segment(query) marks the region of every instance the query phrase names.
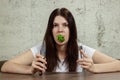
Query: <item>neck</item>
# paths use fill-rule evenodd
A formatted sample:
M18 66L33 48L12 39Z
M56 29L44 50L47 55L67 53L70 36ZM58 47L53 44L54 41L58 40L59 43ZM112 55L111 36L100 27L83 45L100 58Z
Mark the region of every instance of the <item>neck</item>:
M65 52L66 51L66 47L68 46L64 45L57 45L57 48L58 52Z
M57 45L58 56L60 60L63 59L65 59L66 55L66 49L67 45Z

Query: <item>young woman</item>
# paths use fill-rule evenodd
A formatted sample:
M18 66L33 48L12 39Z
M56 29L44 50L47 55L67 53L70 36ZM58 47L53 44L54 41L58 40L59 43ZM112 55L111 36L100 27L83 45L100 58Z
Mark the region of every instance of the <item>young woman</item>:
M100 52L94 49L87 46L81 44L77 42L77 33L76 26L73 15L72 15L70 11L65 8L61 8L61 9L58 8L53 11L50 16L49 19L46 32L44 38L43 43L42 45L38 45L32 48L26 52L12 59L7 61L1 68L2 72L16 73L27 74L32 74L36 72L77 72L82 72L82 70L83 68L91 72L96 73L107 72L111 72L120 71L120 61L119 61ZM59 37L60 36L62 37Z

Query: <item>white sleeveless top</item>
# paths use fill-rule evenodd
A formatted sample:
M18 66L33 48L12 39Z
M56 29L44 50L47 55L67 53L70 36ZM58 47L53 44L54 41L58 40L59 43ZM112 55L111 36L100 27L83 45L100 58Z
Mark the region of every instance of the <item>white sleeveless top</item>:
M40 44L37 45L31 48L31 50L33 54L34 58L36 54L40 53L42 53L40 54L44 56L45 52L45 46L44 46ZM96 50L85 45L83 45L80 43L78 43L78 47L82 46L82 49L84 52L86 54L90 57L92 58L93 55L95 51ZM66 62L65 64L63 59L62 61L59 61L58 63L58 67L57 65L56 70L53 71L55 72L69 72L67 67ZM82 72L82 69L80 65L78 63L76 72ZM81 58L80 51L78 51L79 59Z

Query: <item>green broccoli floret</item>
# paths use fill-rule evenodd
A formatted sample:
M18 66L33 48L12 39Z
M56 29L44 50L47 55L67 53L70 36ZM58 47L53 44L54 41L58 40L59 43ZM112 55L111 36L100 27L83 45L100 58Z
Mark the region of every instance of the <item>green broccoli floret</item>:
M65 40L63 35L59 34L58 36L57 34L57 38L59 42L64 42L64 40Z

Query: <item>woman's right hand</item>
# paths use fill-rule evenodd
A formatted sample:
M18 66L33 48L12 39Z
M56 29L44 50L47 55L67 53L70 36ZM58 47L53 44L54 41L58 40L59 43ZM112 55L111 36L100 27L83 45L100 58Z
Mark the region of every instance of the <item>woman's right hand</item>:
M32 65L32 72L33 74L37 72L42 72L42 73L46 71L47 67L45 66L47 63L44 57L45 56L43 56L39 54L37 54L35 60L33 60Z

